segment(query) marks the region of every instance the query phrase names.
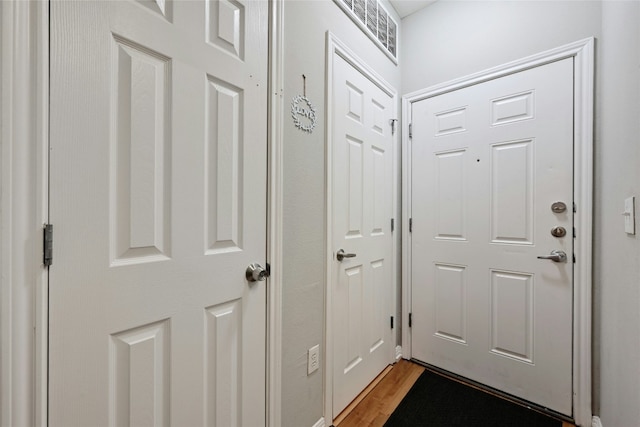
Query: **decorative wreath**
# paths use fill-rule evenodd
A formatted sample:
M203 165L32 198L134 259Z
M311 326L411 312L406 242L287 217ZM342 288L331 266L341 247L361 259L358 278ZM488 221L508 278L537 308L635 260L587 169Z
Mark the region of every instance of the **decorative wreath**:
M299 129L306 132L311 133L316 125L316 110L309 99L305 96L299 95L294 97L292 101L291 112L294 123L295 126Z

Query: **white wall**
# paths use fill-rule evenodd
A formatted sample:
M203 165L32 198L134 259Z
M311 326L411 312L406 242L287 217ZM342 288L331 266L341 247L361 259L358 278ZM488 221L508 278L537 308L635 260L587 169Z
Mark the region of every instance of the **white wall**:
M317 107L318 125L311 135L295 129L287 110L285 110L284 158L283 283L282 425L286 427L300 427L311 426L323 416L323 368L307 376L307 349L319 343L323 354L324 326L325 262L325 75L326 30L331 31L393 86L400 90L400 73L398 67L393 64L332 0L305 0L284 2L285 83L284 92L285 108L289 108L292 97L303 93L303 73L306 77L306 95ZM330 425L332 420L326 419L326 425Z
M587 37L600 35L600 23L601 3L595 1L439 1L403 19L401 60L402 68L402 92L407 93L460 77Z
M640 239L636 236L627 236L623 231L623 199L631 195L640 196L640 2L614 2L604 1L602 9L602 34L597 52L597 92L595 214L595 259L596 345L595 349L598 405L597 410L605 427L640 426Z
M594 254L594 371L593 380L594 414L600 415L605 427L628 427L640 425L640 238L624 234L622 215L624 197L640 194L640 3L633 1L566 1L515 2L499 1L439 1L403 20L401 53L403 94L472 73L590 36L596 36L596 76Z

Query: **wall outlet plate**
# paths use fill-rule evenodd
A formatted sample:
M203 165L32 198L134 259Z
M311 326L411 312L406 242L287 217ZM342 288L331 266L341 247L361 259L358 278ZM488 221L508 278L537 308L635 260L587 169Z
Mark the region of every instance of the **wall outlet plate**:
M308 352L308 375L309 375L319 369L320 360L319 357L319 345L315 345L315 346L309 349Z

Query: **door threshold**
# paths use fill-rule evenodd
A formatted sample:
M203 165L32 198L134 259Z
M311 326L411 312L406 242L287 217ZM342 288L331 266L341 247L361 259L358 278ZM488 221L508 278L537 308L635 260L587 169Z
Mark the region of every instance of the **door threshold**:
M416 359L412 358L411 361L424 367L434 373L474 388L529 409L562 421L574 424L575 422L573 418L550 409L526 400L489 386L443 369Z

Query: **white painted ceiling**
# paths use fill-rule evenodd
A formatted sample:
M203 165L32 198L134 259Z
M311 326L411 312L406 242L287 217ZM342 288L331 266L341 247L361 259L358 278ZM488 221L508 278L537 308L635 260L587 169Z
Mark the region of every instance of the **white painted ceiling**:
M436 1L437 0L389 0L392 5L401 18L403 18L419 10Z

